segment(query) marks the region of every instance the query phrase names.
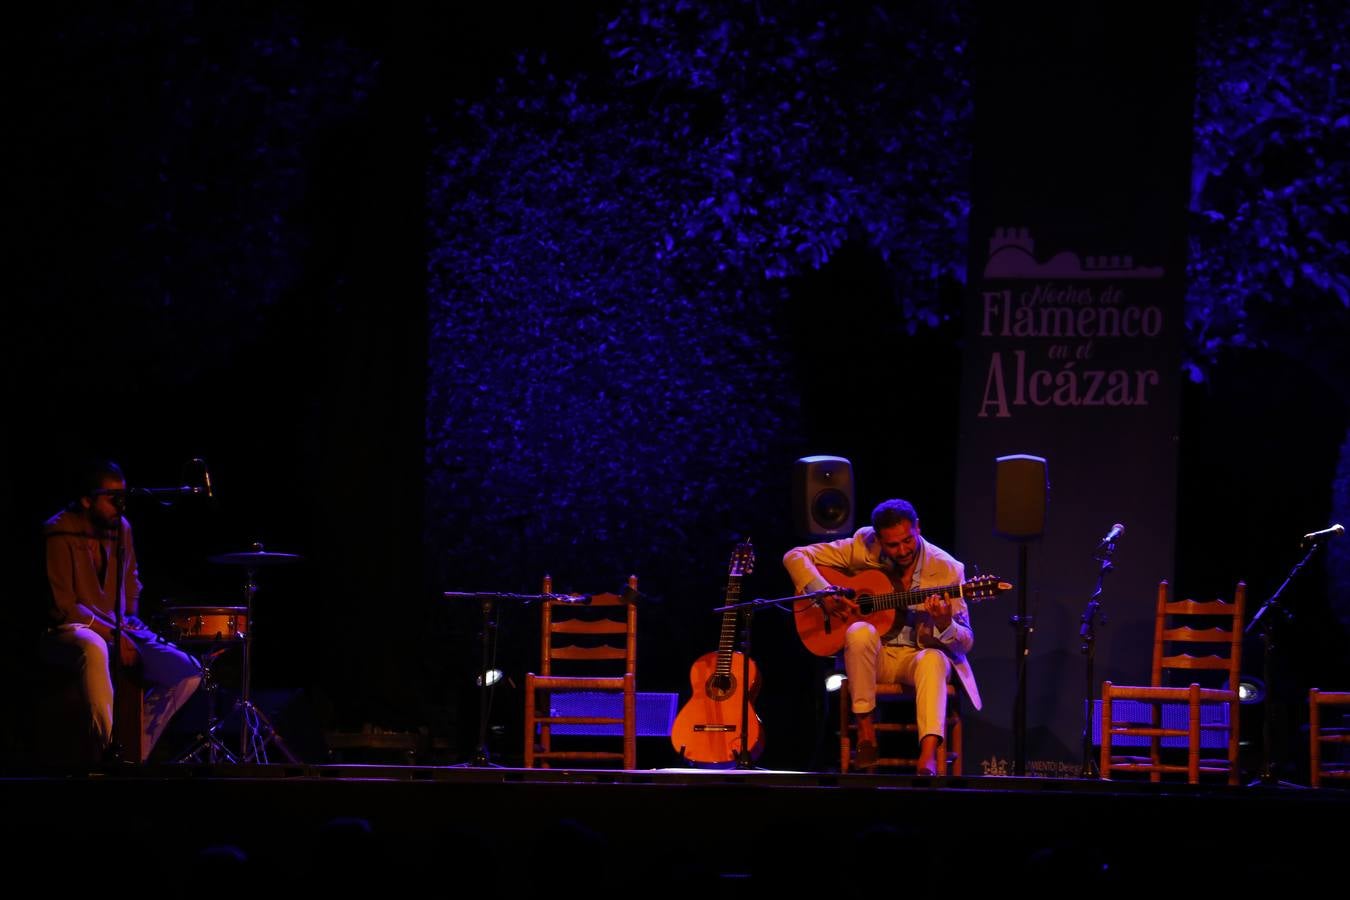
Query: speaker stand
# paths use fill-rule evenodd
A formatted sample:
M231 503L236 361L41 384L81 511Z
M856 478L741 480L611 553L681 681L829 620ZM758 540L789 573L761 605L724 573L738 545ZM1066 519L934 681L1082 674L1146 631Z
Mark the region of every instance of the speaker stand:
M1017 669L1017 684L1013 715L1013 774L1020 777L1026 775L1026 713L1027 691L1027 663L1029 655L1029 633L1034 630L1034 617L1027 612L1027 594L1028 547L1026 541L1019 541L1018 552L1018 574L1017 581L1018 595L1017 612L1009 621L1015 632Z
M1034 629L1034 617L1028 613L1028 542L1043 533L1049 484L1045 458L1024 454L1000 456L995 459L995 534L1016 541L1018 545L1017 612L1009 621L1015 632L1017 676L1016 696L1013 707L1013 775L1026 776L1027 669L1029 654L1029 635Z

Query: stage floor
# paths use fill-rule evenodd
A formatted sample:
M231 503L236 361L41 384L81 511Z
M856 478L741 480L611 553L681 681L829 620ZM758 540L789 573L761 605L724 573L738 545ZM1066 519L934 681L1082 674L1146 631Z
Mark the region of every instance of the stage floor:
M1176 883L1218 878L1237 888L1287 876L1290 861L1342 858L1349 844L1350 790L1269 785L1239 786L1006 777L946 777L725 769L618 770L366 765L163 765L94 772L14 772L0 780L6 871L53 872L85 843L117 858L145 860L158 871L169 894L218 867L297 887L374 879L385 885L413 885L432 875L466 885L485 873L502 889L565 873L579 880L593 863L580 857L603 848L620 854L623 874L651 888L686 884L737 896L771 890L829 889L850 876L861 886L887 872L931 880L957 864L960 883L974 890L1006 888L1008 876L1138 887L1156 877ZM848 852L855 846L866 858L850 869ZM1295 861L1301 878L1312 871Z

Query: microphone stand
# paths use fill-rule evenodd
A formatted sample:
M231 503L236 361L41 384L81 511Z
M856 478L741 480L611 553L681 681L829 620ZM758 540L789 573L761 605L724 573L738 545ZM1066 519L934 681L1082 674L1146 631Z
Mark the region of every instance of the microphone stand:
M1115 549L1115 541L1105 541L1099 548L1100 554L1094 557L1100 562L1095 592L1091 595L1081 620L1080 635L1082 642L1081 650L1085 655L1085 689L1083 729L1081 739L1082 761L1080 775L1084 778L1092 778L1097 774L1094 768L1095 757L1092 751L1092 716L1095 687L1094 667L1095 663L1095 623L1100 604L1104 579L1113 569L1111 557ZM1104 614L1101 622L1107 622Z
M104 762L113 766L123 762L124 750L119 738L120 716L119 712L122 668L122 638L124 631L125 582L124 569L125 552L124 543L123 517L119 510L114 561L116 567L114 605L114 627L112 633L112 646L110 654L110 677L114 693L112 708L110 742L105 751Z
M469 765L473 767L499 767L491 761L488 743L489 705L487 694L491 652L497 629L497 620L494 615L496 598L485 594L476 598L480 605L481 617L481 654L478 678L481 683L478 729L478 743Z
M141 496L158 498L163 497L174 498L185 495L205 495L210 496L210 492L206 487L184 485L175 487L152 487L144 488L140 487L128 488L127 492L129 496ZM160 502L170 504L173 500Z
M104 762L113 766L123 762L125 750L120 740L121 716L119 710L123 698L119 696L122 685L122 639L125 632L125 574L126 548L123 511L119 508L116 526L116 539L113 563L116 567L112 638L109 660L109 673L114 692L110 725L110 742L104 753ZM202 463L205 487L187 486L152 488L126 487L126 497L137 496L157 497L202 494L210 496L209 475L202 460L193 460ZM138 756L134 763L141 762Z
M736 769L756 769L749 746L749 729L748 725L751 684L749 671L753 610L761 606L770 605L782 606L780 604L796 599L807 599L805 597L772 600L758 599L731 604L716 608L714 612L736 611L742 615L743 630L741 676L740 748L737 753ZM814 592L810 597L823 596L830 592Z
M116 526L115 567L114 623L109 663L110 679L114 689L114 698L112 709L110 743L104 753L104 762L113 765L124 762L125 749L120 740L121 715L119 711L122 699L119 695L122 677L122 639L125 632L125 563L126 557L125 534L123 526L124 513L119 510ZM148 488L126 487L126 495L154 497L209 493L205 488L184 485L170 488ZM134 762L139 764L141 760L137 758Z
M546 600L558 600L564 602L584 603L587 598L549 593L535 594L521 594L494 592L443 592L443 599L470 599L477 602L481 611L480 650L480 666L477 677L480 689L477 746L471 760L451 767L490 768L504 768L492 762L488 742L489 720L489 693L488 674L492 661L498 622L495 614L498 601L517 601L525 604Z
M1262 760L1260 774L1247 786L1270 785L1295 787L1278 779L1272 757L1273 698L1275 693L1272 678L1272 663L1276 646L1273 636L1276 621L1293 621L1293 614L1279 605L1279 599L1284 590L1306 565L1321 545L1321 541L1310 541L1307 552L1292 568L1286 578L1265 602L1244 630L1244 636L1257 632L1261 638L1263 651L1262 670L1266 691L1263 705ZM1266 619L1267 612L1273 613L1270 619Z

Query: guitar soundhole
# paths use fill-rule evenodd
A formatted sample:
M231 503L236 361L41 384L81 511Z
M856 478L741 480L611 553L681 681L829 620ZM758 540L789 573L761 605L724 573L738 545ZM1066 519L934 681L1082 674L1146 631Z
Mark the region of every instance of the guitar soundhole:
M714 675L707 680L706 689L709 697L714 700L721 701L726 699L735 692L736 681L733 675Z

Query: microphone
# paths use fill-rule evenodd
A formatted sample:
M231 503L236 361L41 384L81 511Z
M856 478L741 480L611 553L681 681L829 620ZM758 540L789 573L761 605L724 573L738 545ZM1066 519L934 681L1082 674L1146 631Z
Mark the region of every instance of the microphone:
M1098 546L1113 543L1123 535L1125 528L1123 524L1115 522L1104 538L1103 537Z
M1343 535L1346 529L1340 524L1335 524L1327 528L1306 534L1302 537L1301 542L1304 546L1318 544L1337 536Z
M855 589L844 587L837 587L832 585L827 588L813 593L822 597L831 595L843 597L850 600L856 598L856 593Z
M195 464L200 464L202 472L203 491L207 499L213 498L213 489L209 469L205 460L201 458L195 458L191 461Z
M128 487L126 493L130 496L158 497L167 496L196 494L201 492L201 488L184 485L175 487Z
M589 605L592 599L592 595L546 593L542 594L523 594L492 592L464 592L446 591L441 593L444 599L471 599L478 600L487 599L517 601L524 602L551 601L568 604Z

